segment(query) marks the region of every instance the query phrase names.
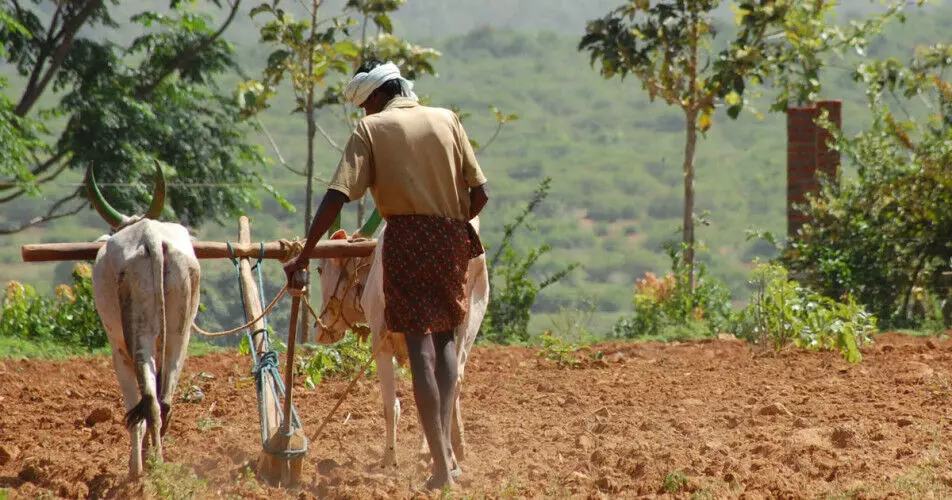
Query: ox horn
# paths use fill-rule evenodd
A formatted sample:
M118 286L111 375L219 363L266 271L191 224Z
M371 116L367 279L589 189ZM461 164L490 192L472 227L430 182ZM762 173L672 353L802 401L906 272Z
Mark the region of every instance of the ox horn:
M85 183L88 198L95 209L105 220L110 226L114 228L128 218L113 208L104 198L96 183L93 171L93 167L91 164L87 169Z
M358 233L363 236L368 238L372 237L374 233L379 226L381 221L381 217L378 210L375 208L371 215L365 223L362 228L359 229Z
M155 163L157 174L155 185L154 196L147 213L144 217L152 219L158 219L163 211L166 193L166 188L165 181L162 169L157 160Z

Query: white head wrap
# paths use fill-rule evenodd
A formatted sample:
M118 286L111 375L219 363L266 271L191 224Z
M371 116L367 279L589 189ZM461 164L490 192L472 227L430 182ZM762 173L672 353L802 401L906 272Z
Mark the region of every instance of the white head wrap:
M399 69L393 62L389 62L378 66L369 72L364 72L356 74L346 87L344 91L344 97L360 107L375 90L388 81L395 79L399 81L403 96L415 100L419 99L413 91L413 83L402 77Z

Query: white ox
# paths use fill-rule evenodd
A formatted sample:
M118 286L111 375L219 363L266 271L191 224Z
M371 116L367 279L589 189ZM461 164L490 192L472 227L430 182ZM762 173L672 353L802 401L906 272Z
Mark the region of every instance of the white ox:
M87 172L87 190L94 207L116 230L97 253L92 278L96 306L111 345L114 365L127 411L125 418L132 446L129 465L130 475L137 476L143 472L143 443L147 429L157 461L162 461L162 438L170 421L173 396L185 360L191 325L197 313L199 302L200 268L187 229L180 225L152 220L160 214L164 200L164 181L159 167L156 195L146 216L127 217L115 211L103 198L90 171Z
M340 340L346 330L359 323L368 324L372 332L372 348L376 355L376 363L383 401L386 434L382 467L396 466L396 437L401 405L396 397L393 358L406 367L408 362L405 339L402 333L387 331L384 316L383 271L381 251L386 233L385 228L380 233L374 253L370 256L361 258L336 258L320 259L318 267L321 282L323 307L316 337L320 343L332 343ZM455 468L465 455L464 427L461 413L460 392L466 363L487 308L489 299L489 284L485 253L469 262L465 287L469 303L468 311L455 333L458 369L451 440L453 451L452 463ZM344 231L338 231L330 239L344 239L348 237ZM421 453L429 454L425 436L421 444ZM474 228L479 231L479 217L471 221Z

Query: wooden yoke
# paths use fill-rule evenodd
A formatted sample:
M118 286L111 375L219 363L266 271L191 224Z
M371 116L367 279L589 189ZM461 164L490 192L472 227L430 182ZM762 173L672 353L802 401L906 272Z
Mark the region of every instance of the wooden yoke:
M99 250L106 242L69 242L65 243L26 244L21 247L21 254L24 262L39 262L81 260L94 260ZM308 258L314 259L336 257L361 257L371 255L376 245L376 240L365 240L350 242L339 240L327 240L318 242ZM227 242L203 241L192 241L198 259L222 259L231 257ZM272 241L264 244L264 258L286 260L296 256L296 251L291 243L280 241ZM262 245L253 243L231 244L237 258L258 258Z

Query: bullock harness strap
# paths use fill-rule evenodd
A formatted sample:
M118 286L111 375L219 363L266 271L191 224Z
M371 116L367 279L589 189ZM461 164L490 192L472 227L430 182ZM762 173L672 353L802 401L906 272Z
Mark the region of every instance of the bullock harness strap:
M324 330L331 330L321 319L336 302L337 306L334 310L334 316L329 325L334 325L341 319L347 327L344 329L351 329L354 325L349 322L343 312L343 308L339 297L346 297L355 288L358 290L353 295L354 309L361 316L365 316L360 300L362 294L361 285L359 282L359 275L362 269L371 264L365 262L357 265L352 273L347 271L347 265L343 266L335 285L334 290L319 316L311 306L305 294L304 301L311 315L319 326ZM344 285L343 294L340 293L342 284ZM358 259L350 259L350 261L355 261Z

